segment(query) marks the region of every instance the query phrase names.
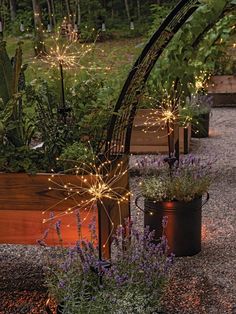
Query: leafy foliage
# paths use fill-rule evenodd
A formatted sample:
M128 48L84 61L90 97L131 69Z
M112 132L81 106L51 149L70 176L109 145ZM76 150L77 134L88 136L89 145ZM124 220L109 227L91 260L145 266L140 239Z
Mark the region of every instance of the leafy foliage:
M159 27L163 21L170 12L173 7L173 3L168 3L168 2L166 3L161 4L163 5L157 4L155 4L151 5L151 7L152 19L153 19L151 27L148 33L150 38L153 34Z
M217 75L233 75L235 72L235 61L233 57L229 55L228 50L232 40L231 39L235 33L235 29L234 26L236 22L236 18L234 13L230 11L222 17L206 34L200 43L198 49L195 53L195 55L191 63L193 64L195 68L201 68L209 73Z
M2 41L0 41L0 78L1 76L0 85L0 97L3 101L4 104L9 101L12 95L12 86L13 74L13 70L10 59L6 51L6 42Z
M177 82L177 87L183 91L183 97L189 96L195 87L196 77L205 69L208 71L213 71L216 66L217 60L217 55L213 52L221 49L216 44L216 39L220 36L228 36L233 30L231 28L233 24L233 17L230 6L228 7L231 1L223 0L216 1L203 2L199 7L178 32L175 37L168 46L167 50L166 50L158 61L152 73L147 85L150 94L154 90L161 90L165 89L169 90L173 87L173 82ZM210 66L206 63L211 60L215 60L215 63ZM212 59L208 58L212 53Z
M56 162L56 158L61 154L63 148L74 139L75 140L79 140L76 137L77 133L73 135L73 126L68 123L64 124L61 119L58 109L59 109L59 104L57 100L57 96L54 92L52 88L50 88L47 82L40 79L39 81L35 81L28 85L26 89L26 96L28 104L33 108L35 108L36 114L34 117L34 121L38 131L40 135L40 139L43 143L43 147L46 158L48 160L48 164L54 167Z
M16 73L14 80L12 78L10 82L11 94L8 96L9 100L6 104L1 100L0 105L2 110L0 116L0 135L1 143L8 154L8 160L6 170L11 171L14 167L10 166L9 158L15 156L11 154L13 146L20 149L24 147L30 147L42 143L44 146L38 149L44 154L44 162L46 171L52 168L56 167L56 158L59 157L62 151L73 144L78 146L83 142L90 141L95 151L98 143L105 135L106 128L120 85L117 77L110 79L109 84L106 80L106 75L96 73L95 71L89 72L79 76L75 79L71 74L65 75L65 86L66 106L69 110L65 124L62 120L62 116L60 112L60 87L58 83L60 82L55 74L51 73L50 80L45 80L40 78L32 80L30 84L26 84L24 80L24 71L26 66L21 67L22 59L22 54L21 47L19 47L14 58L14 65L8 64L12 74ZM17 166L14 160L11 161L16 167L16 171L22 168ZM40 162L39 163L39 169L42 170ZM72 149L78 150L74 145ZM9 58L5 51L5 57ZM30 151L26 149L24 154ZM22 90L22 85L25 91Z
M89 146L85 144L80 142L76 142L71 145L69 145L65 148L63 150L61 156L60 154L59 160L63 165L64 169L69 169L73 168L81 163L88 163L92 162L94 158L94 155Z
M6 146L0 145L0 171L9 172L21 172L34 173L39 172L45 170L46 165L44 158L44 154L38 150L33 150L26 146L16 147L10 145Z
M70 104L73 109L73 114L77 121L80 131L82 141L84 138L90 140L94 148L95 143L100 140L105 135L104 131L105 131L119 91L120 84L116 78L110 79L108 83L105 76L100 74L100 75L93 72L91 76L90 74L79 82L73 85L70 89L70 95L67 97L70 98Z
M38 131L41 135L41 139L44 144L44 150L48 160L52 165L67 146L71 154L74 149L73 156L76 151L81 153L82 146L78 142L85 142L89 140L95 150L98 142L103 136L113 105L114 100L116 96L115 89L117 87L111 85L109 86L105 85L103 78L97 75L81 79L81 81L73 82L71 87L66 89L66 93L67 105L71 111L67 118L67 124L62 123L58 112L59 104L57 91L51 81L50 85L46 81L41 79L33 81L26 88L27 100L31 107L35 108L36 114L35 121ZM69 152L67 150L66 156Z
M35 130L35 127L31 120L27 114L23 97L24 92L22 90L24 87L24 72L27 67L26 65L22 66L22 55L21 44L19 44L14 57L11 62L5 50L5 43L1 43L1 53L0 58L2 66L1 68L3 77L1 81L0 91L1 101L0 106L1 110L0 115L0 148L1 152L0 167L1 171L34 171L36 168L37 153L28 148Z

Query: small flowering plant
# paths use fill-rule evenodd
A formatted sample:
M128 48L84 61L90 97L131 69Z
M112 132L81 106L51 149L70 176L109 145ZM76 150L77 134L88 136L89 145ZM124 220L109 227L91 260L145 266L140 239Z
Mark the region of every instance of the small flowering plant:
M110 263L109 267L105 267L104 261L99 261L97 249L94 242L82 241L78 242L76 246L64 252L61 263L50 268L47 281L47 285L50 293L63 308L63 313L73 314L96 313L107 313L114 314L125 313L129 314L138 313L153 313L158 312L160 305L160 300L164 285L168 277L169 270L173 262L173 255L167 255L168 245L164 234L158 243L154 244L155 232L149 232L148 228L141 232L136 229L129 220L124 227L119 227L114 237L113 246L113 257ZM165 220L162 227L166 226Z
M149 159L142 160L138 162L138 166L141 170L145 169L145 179L142 181L141 186L142 193L144 197L153 201L182 201L187 202L200 197L207 192L214 177L214 173L212 169L213 160L205 161L190 154L189 156L180 158L180 160L175 162L171 169L170 169L168 164L164 160L156 159L151 160Z

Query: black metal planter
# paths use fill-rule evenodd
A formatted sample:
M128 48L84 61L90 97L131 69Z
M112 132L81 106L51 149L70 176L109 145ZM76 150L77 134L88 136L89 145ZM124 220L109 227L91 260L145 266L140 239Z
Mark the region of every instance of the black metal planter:
M209 126L210 112L206 112L208 113L201 114L200 113L198 117L196 117L198 121L199 124L193 128L195 129L193 131L192 129L191 136L194 138L205 138L209 136Z
M163 217L167 217L168 221L167 225L164 231L168 241L169 251L173 253L178 257L195 255L201 251L201 220L202 213L201 208L209 200L209 195L207 192L207 197L203 204L202 197L193 200L189 202L174 201L156 202L146 199L144 201L144 225L149 226L151 231L155 229L155 235L158 240L163 235L163 227L162 225ZM137 204L139 197L136 200L136 205L140 208Z

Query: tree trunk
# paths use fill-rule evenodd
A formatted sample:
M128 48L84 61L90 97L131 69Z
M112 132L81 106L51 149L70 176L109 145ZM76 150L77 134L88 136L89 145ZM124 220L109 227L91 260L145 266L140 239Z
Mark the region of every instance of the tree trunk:
M10 7L11 21L14 21L16 17L16 0L10 0Z
M80 26L81 22L81 13L80 0L76 0L77 12L77 25Z
M140 19L141 15L140 2L140 0L137 0L137 11L138 19Z
M124 0L125 4L126 14L129 21L130 21L130 12L129 7L128 0Z
M32 0L34 16L35 32L35 52L36 56L40 56L45 54L46 51L44 43L43 28L42 23L41 12L39 2L39 0Z
M55 9L54 0L51 0L52 15L53 22L53 26L56 27L56 20Z
M68 22L71 23L71 14L70 9L69 0L65 0L67 13L68 18Z
M51 27L53 26L52 15L51 4L50 0L47 0L48 11L49 23Z
M113 0L111 0L111 13L112 21L114 18L114 11Z

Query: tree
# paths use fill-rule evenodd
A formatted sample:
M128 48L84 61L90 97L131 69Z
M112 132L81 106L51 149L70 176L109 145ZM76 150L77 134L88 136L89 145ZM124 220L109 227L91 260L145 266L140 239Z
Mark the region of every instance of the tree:
M51 1L49 0L47 0L48 11L49 23L52 28L53 25L52 16Z
M124 0L125 4L125 7L128 20L130 21L130 13L128 0Z
M54 0L52 0L50 2L51 4L52 14L53 25L55 28L56 24L56 20L55 9Z
M45 54L46 51L44 42L43 29L41 13L40 5L39 4L39 0L32 0L34 16L35 32L35 52L36 56L40 56L44 54Z
M16 17L16 0L10 0L10 9L11 21L14 21Z
M65 0L67 13L68 21L70 24L71 22L71 16L70 7L69 0Z
M77 25L80 25L81 23L81 13L80 0L76 0L77 14Z
M141 15L140 2L140 0L137 0L137 11L138 19L140 19Z

